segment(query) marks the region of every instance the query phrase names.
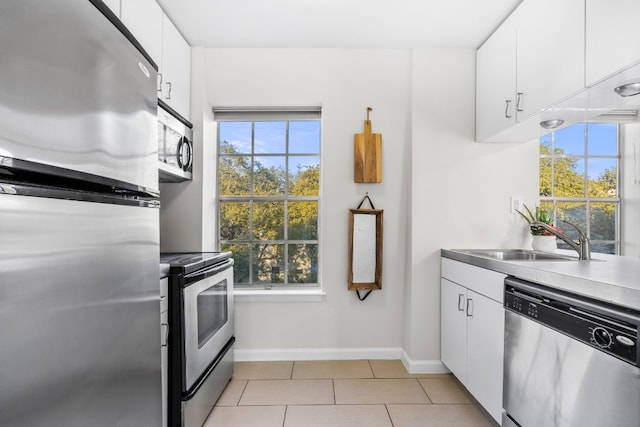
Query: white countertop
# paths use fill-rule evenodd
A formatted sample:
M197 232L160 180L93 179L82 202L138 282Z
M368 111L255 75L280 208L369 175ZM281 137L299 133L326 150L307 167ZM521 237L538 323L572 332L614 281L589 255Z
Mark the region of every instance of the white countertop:
M485 268L562 290L604 301L636 310L640 310L640 258L616 256L600 254L593 254L591 261L540 261L506 261L465 253L460 250L450 249L442 249L441 256ZM557 251L564 255L575 255L574 251Z

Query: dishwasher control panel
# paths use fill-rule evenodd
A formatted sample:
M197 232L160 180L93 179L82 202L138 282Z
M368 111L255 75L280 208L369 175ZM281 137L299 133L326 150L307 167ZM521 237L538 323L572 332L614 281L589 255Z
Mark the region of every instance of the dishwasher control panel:
M626 312L622 312L617 315L614 308L604 305L600 307L592 301L588 301L583 304L576 298L562 294L555 294L546 288L538 290L527 285L521 286L508 279L505 282L505 295L504 302L505 308L560 332L570 337L634 365L640 366L640 358L638 344L638 329L640 318Z

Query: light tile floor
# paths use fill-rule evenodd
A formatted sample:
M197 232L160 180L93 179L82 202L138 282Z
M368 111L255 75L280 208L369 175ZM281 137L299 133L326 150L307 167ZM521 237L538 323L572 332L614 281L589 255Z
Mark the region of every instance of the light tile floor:
M204 427L482 427L494 427L498 425L478 405L462 386L450 375L423 374L415 375L409 374L399 360L349 360L341 361L251 362L236 362L233 377L205 423Z

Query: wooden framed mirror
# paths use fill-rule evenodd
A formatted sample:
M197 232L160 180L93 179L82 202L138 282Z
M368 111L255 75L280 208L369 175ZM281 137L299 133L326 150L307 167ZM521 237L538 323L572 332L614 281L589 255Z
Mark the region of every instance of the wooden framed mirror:
M349 218L349 289L354 291L363 290L382 289L382 260L383 210L369 209L350 209Z

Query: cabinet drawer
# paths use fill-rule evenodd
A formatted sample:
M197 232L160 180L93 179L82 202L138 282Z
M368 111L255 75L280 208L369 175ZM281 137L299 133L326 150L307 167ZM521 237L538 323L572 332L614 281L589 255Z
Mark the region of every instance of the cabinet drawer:
M504 279L506 275L494 271L479 267L446 258L441 258L441 276L453 282L463 286L502 304L504 300Z

